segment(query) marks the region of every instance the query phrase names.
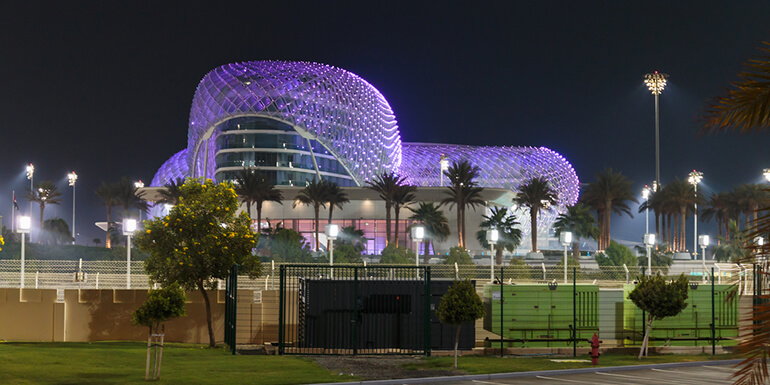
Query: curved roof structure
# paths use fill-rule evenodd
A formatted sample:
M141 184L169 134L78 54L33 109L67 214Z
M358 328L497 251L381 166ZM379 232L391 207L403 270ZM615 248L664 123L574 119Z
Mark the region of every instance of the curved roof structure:
M414 143L404 143L402 147L403 160L398 174L406 177L409 183L418 186L441 186L440 157L446 155L449 162L467 160L480 168L480 175L477 181L481 187L505 188L515 192L524 181L535 177L544 177L558 194L558 205L542 214L543 218L538 225L540 232L550 227L558 214L567 206L576 204L579 193L579 180L571 164L559 154L545 147L479 146ZM525 225L522 229L528 229L528 215L518 214L517 218ZM512 206L512 201L506 203Z
M205 140L216 135L215 131L218 125L232 118L254 116L269 117L290 125L305 138L316 140L338 159L358 185L382 172L397 170L401 160L401 141L395 116L388 103L378 90L357 75L342 69L319 63L278 61L254 61L224 65L211 71L199 83L193 99L189 122L188 143L188 164L193 176L213 177L215 168L213 161L216 149L213 140ZM208 152L208 163L204 159L204 152ZM202 173L201 167L208 168Z

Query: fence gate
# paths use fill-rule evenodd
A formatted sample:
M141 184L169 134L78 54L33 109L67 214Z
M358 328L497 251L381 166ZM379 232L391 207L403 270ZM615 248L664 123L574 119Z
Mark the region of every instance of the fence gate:
M431 306L430 267L406 266L379 266L373 267L316 265L282 265L280 269L279 324L279 354L430 354L430 322Z
M237 281L239 270L239 264L234 264L229 275L226 280L225 320L225 341L233 355L236 353L236 329L237 307Z

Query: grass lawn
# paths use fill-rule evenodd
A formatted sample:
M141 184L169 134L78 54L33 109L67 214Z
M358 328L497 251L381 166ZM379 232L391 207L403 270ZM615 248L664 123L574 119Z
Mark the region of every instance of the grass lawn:
M101 342L94 343L0 343L0 384L121 384L145 384L146 343L134 342ZM176 344L168 343L164 349L160 384L299 384L353 380L350 376L343 377L332 374L309 360L297 357L277 356L231 355L223 348L211 349L196 345Z
M573 359L584 360L589 360L589 362L555 362L551 360L571 360L573 357L509 356L501 358L497 356L472 356L458 357L458 369L470 374L480 374L548 370L572 369L592 367L589 355L579 356ZM635 355L625 355L603 354L599 359L599 366L621 366L681 362L720 360L725 360L737 358L736 356L728 354L718 355L675 355L671 354L659 355L652 355L639 361ZM422 369L452 369L454 358L449 356L429 357L419 364L415 365L409 365L408 368L417 370Z

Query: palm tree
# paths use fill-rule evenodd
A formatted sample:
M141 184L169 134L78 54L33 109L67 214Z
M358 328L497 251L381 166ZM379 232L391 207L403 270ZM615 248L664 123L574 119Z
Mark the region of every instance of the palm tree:
M483 206L485 203L481 196L482 188L477 186L475 179L480 175L480 168L471 164L466 159L458 163L454 162L444 173L447 177L449 181L449 185L444 193L449 196L440 202L441 206L447 204L451 207L456 206L457 214L458 232L458 246L466 248L465 213L466 208L470 207L474 209L478 206Z
M341 189L341 188L337 183L328 181L324 181L327 192L327 197L329 205L329 216L328 223L331 224L333 215L333 211L335 207L339 208L341 210L343 209L343 205L351 201L350 200L347 193Z
M240 171L236 177L235 191L242 199L246 205L249 216L251 219L251 207L253 203L256 207L257 213L257 231L261 230L261 216L263 203L267 201L272 201L281 204L283 197L281 191L277 189L271 181L256 168L245 168Z
M301 190L295 198L293 204L293 208L295 208L300 204L312 206L314 210L315 236L315 251L319 251L319 224L320 208L325 206L328 201L327 192L324 183L313 180L307 184L305 188Z
M480 224L480 230L476 232L476 237L479 243L486 249L492 249L486 238L487 231L497 228L499 237L498 241L494 248L496 263L498 265L502 265L502 258L503 250L507 250L512 253L521 243L522 237L522 233L518 226L520 224L513 213L509 213L507 207L493 207L490 211L490 215L483 215L483 220Z
M518 187L516 197L513 202L520 206L529 208L530 213L531 237L531 252L537 252L537 216L542 209L548 206L556 204L558 198L557 194L549 184L543 177L539 177L530 179Z
M664 187L663 192L664 199L675 209L678 216L676 229L679 233L673 245L675 251L682 251L686 249L686 231L685 224L687 215L694 212L695 204L700 203L699 194L695 192L694 187L687 182L676 178L675 180Z
M178 178L174 180L170 180L163 186L164 188L158 191L161 197L157 202L156 200L156 205L161 204L175 205L178 204L179 199L181 196L181 192L180 188L184 185L186 179L182 178Z
M716 219L718 232L717 237L718 242L722 242L718 238L723 236L724 232L723 232L725 225L730 217L728 199L728 193L713 193L705 203L703 210L700 211L700 216L704 222L710 222L712 218Z
M133 209L137 209L142 212L146 212L148 208L147 201L143 199L145 192L140 192L133 181L126 177L122 177L120 181L115 185L116 193L116 206L123 208L123 217L126 218L130 217L129 212Z
M757 184L744 184L735 188L735 196L737 205L744 214L746 219L746 228L754 227L754 223L756 222L758 215L758 209L766 207L770 200L768 196L768 189Z
M733 83L734 88L728 91L727 95L716 98L708 109L703 131L738 131L742 132L767 131L770 126L770 83L768 79L770 75L770 43L764 43L766 47L760 48L763 56L746 64L746 70L738 76L743 80ZM751 384L765 384L768 376L766 357L770 354L770 346L767 342L770 338L770 330L766 326L770 318L770 302L761 302L753 307L752 320L738 346L738 353L746 358L739 364L740 368L735 374L738 383ZM770 234L770 218L766 207L762 207L763 214L754 224L753 232L757 234ZM752 248L752 252L760 251L767 254L770 245ZM768 263L764 262L763 271L767 271Z
M394 237L394 244L398 246L399 242L400 212L402 208L407 206L414 201L416 188L415 186L407 185L401 185L393 196L393 207L395 220Z
M101 199L103 204L106 208L107 231L105 245L106 248L111 248L110 230L113 225L111 216L112 208L113 207L118 205L118 192L115 184L102 181L100 185L95 192L97 196Z
M407 208L414 213L409 219L420 222L425 227L426 239L424 243L424 265L429 263L430 244L433 243L435 251L435 242L442 242L446 240L450 233L449 226L449 222L442 210L432 202L420 202L417 209Z
M610 219L613 212L617 214L626 214L633 217L627 202L629 201L638 202L635 196L631 191L631 181L619 172L615 173L611 168L606 168L603 172L595 174L596 182L590 182L583 195L583 200L588 206L597 211L597 215L601 233L598 249L602 250L609 246L610 236Z
M572 252L574 260L579 260L580 250L580 238L590 238L596 240L600 237L600 231L596 219L589 213L589 208L581 203L567 207L567 212L559 215L554 223L554 227L557 237L563 232L572 232Z
M391 243L391 209L393 205L395 196L398 192L401 186L405 185L406 177L398 177L395 173L387 172L376 176L374 181L367 181L367 188L376 191L385 203L386 215L386 244Z
M44 210L46 205L60 204L61 200L60 198L61 194L53 183L49 181L43 181L34 184L34 190L27 189L27 198L29 201L38 203L40 207L40 222L41 228L43 224ZM38 239L39 243L40 239Z
M346 226L341 229L338 240L338 244L348 244L353 246L355 251L362 252L365 248L365 241L366 243L365 235L363 230L357 229L353 226Z

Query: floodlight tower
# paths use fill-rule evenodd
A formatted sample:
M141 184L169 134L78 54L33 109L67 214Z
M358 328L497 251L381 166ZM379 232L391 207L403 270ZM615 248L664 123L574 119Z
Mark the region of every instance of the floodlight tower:
M688 174L688 182L693 186L695 195L694 212L694 243L693 252L697 258L698 233L697 227L698 217L697 194L697 188L698 184L702 181L704 173L694 170Z
M560 232L560 242L564 248L564 283L567 284L568 282L568 257L567 253L568 251L568 247L572 241L572 232Z
M642 192L643 197L645 200L646 232L644 233L649 233L649 199L651 195L652 191L652 190L649 186L645 185Z
M668 75L656 71L653 73L649 73L645 75L645 84L654 96L655 116L655 145L656 167L656 176L655 183L656 187L660 187L660 177L659 134L659 96L666 86Z
M127 261L126 284L126 289L130 289L131 281L131 238L136 230L137 226L137 221L134 219L125 219L123 225L123 234L127 236Z
M30 179L30 193L34 194L33 180L34 182L34 170L35 172L34 165L31 163L26 166L26 176L29 181ZM30 201L30 205L29 206L30 208L29 215L31 219L32 211L32 201Z
M76 181L78 177L74 171L67 175L69 187L70 185L73 189L73 201L72 224L72 244L75 245L75 233L76 235L75 228L75 187Z

